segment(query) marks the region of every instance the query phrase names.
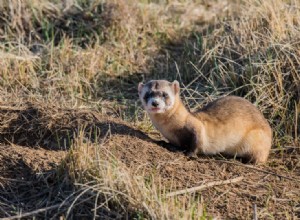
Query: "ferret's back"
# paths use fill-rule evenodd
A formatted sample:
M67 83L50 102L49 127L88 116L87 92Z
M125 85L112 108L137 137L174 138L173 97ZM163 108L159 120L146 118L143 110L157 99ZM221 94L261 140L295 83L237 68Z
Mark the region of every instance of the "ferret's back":
M209 118L213 118L219 121L223 121L223 122L231 120L238 118L241 120L241 123L248 121L251 121L255 123L264 124L268 126L268 123L260 111L250 102L243 98L235 96L227 96L218 99L210 103L198 111L193 114L197 117L201 117L204 119L206 114Z

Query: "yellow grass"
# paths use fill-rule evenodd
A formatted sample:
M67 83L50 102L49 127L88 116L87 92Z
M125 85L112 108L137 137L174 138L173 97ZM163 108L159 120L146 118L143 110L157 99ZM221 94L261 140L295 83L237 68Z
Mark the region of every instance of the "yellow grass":
M83 192L78 198L79 202L81 200L80 196L87 194L91 196L95 203L94 214L105 209L109 210L113 213L119 213L118 217L123 216L130 218L145 219L143 218L160 219L206 219L207 215L202 202L192 194L186 195L184 199L179 199L175 197L167 197L167 192L162 183L158 184L161 181L153 174L150 179L146 180L144 176L138 175L124 165L109 151L105 147L84 141L84 135L82 132L75 141L73 146L65 160L65 165L68 169L68 171L76 186ZM75 200L69 208L68 212L72 212L73 206L77 201Z
M124 0L76 0L66 1L44 0L10 0L0 2L0 92L2 100L8 100L14 97L39 100L45 103L56 103L57 107L76 108L90 108L104 112L112 113L135 124L148 133L152 128L137 99L136 88L139 81L155 78L178 79L183 87L182 94L186 103L193 110L218 97L229 94L243 96L255 104L264 114L272 126L274 133L274 148L283 149L286 145L299 147L300 77L300 2L296 0L199 1L195 0L178 1ZM138 219L150 218L155 219L174 219L178 216L183 219L208 219L203 203L192 196L186 196L183 201L176 198L165 198L166 190L150 181L147 183L143 177L134 174L109 151L103 151L101 144L87 142L79 134L63 165L80 191L92 196L96 209L115 207L114 214L122 216L134 216ZM68 214L73 211L70 205Z

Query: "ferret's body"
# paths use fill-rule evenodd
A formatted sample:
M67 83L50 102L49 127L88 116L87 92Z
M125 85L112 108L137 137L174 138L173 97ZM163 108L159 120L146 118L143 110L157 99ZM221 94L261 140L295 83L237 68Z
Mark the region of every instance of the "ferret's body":
M175 95L171 106L161 112L151 111L144 100L144 105L154 126L160 131L165 138L169 140L172 144L186 148L190 155L201 153L206 154L213 154L222 153L227 155L243 157L249 158L253 163L263 163L267 160L271 146L272 134L271 128L266 120L256 107L246 100L242 98L233 96L229 96L222 98L210 103L199 111L191 113L184 106L179 96L179 87L178 82L170 83L164 80L150 81L155 86L149 87L147 91L164 91L168 86L174 90L172 95L168 90L169 96ZM142 100L143 94L139 85L140 96Z

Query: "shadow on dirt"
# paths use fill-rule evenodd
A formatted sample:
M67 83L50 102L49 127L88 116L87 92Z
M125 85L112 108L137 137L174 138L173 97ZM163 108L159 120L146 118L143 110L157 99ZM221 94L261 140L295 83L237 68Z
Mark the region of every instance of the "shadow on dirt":
M18 216L20 212L23 218L32 218L32 217L40 219L59 219L63 216L67 219L81 219L85 216L94 216L95 201L102 199L95 194L94 194L78 190L67 173L63 175L57 169L53 169L42 172L33 171L30 167L24 165L24 162L20 161L20 163L10 168L15 168L23 174L19 175L9 175L10 179L0 178L0 202L1 206L0 211L0 218L10 218L19 219ZM97 216L102 219L120 219L120 214L112 211L104 206L97 209ZM81 201L80 204L71 204L80 196ZM72 212L68 213L68 208L72 206ZM130 216L135 214L134 212L130 213L126 214Z
M38 32L37 34L46 42L53 41L54 45L58 45L62 38L67 36L69 38L77 45L83 47L95 43L103 43L106 39L106 34L105 30L109 27L112 21L112 13L115 9L116 5L103 3L101 4L96 4L92 6L87 6L83 9L79 7L71 6L68 10L64 10L58 17L52 17L44 22L35 25Z
M99 206L95 212L95 203L102 204L106 199L94 192L92 187L88 190L75 186L73 176L65 164L71 162L64 158L64 154L60 151L46 151L43 149L36 149L15 145L0 145L0 204L0 218L19 219L18 215L22 213L22 218L57 219L64 217L63 219L81 219L85 217L90 217L96 215L101 219L121 219L122 216L131 216L136 217L136 210L124 210L124 214L113 210L122 210L119 204L110 204L110 201L103 206ZM80 203L72 203L80 197ZM70 207L72 211L68 213ZM111 209L107 208L108 204Z
M1 202L0 217L4 218L14 216L21 212L21 213L26 215L26 213L35 210L40 207L46 207L52 206L56 204L60 204L64 200L67 195L71 196L74 191L74 187L70 184L62 183L57 177L54 170L43 173L36 173L32 171L30 167L26 167L21 164L22 168L17 168L24 173L20 176L16 177L13 179L10 178L5 184L1 184L0 189L0 204ZM59 216L59 205L55 208L55 213L51 212L52 210L50 209L42 214L41 218L47 219L51 216L55 215Z
M7 27L19 37L33 46L29 49L33 52L39 52L41 44L52 43L57 46L64 37L68 37L76 45L84 48L88 45L97 43L102 44L107 38L106 29L110 26L113 19L114 11L117 11L117 4L99 3L82 3L82 5L68 4L68 1L61 4L53 4L50 8L45 5L41 6L40 11L35 8L37 6L32 6L19 2L15 2L10 4L4 4L3 9L0 13L0 29L6 34ZM23 14L28 14L28 19L21 19L17 16L19 13L21 18Z
M158 144L174 152L175 148L171 145L162 141L163 142L158 142L152 139L144 133L132 127L125 122L111 117L101 115L95 112L88 110L59 109L49 106L45 106L37 104L27 103L26 105L17 109L0 109L0 120L3 122L0 128L0 142L4 143L8 143L35 148L41 147L46 149L57 150L65 150L69 149L74 139L78 136L80 132L84 132L86 139L93 142L100 142L108 136L115 134L133 136L145 141Z

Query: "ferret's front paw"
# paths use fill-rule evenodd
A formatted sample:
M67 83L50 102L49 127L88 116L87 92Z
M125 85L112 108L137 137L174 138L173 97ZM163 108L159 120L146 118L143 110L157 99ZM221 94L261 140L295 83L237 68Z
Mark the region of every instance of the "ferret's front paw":
M197 154L193 151L190 151L186 153L186 156L190 158L191 159L196 159L197 158Z

